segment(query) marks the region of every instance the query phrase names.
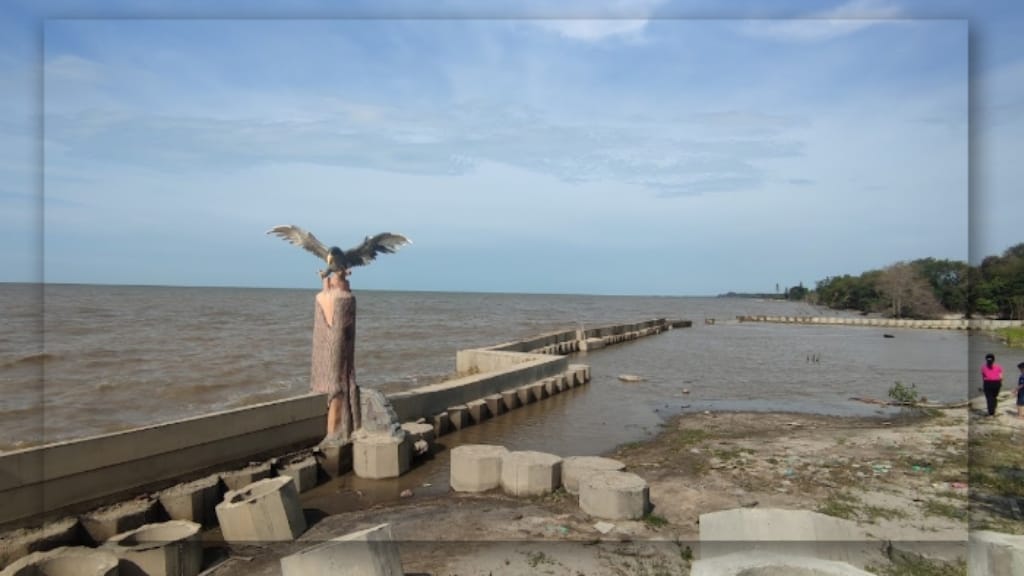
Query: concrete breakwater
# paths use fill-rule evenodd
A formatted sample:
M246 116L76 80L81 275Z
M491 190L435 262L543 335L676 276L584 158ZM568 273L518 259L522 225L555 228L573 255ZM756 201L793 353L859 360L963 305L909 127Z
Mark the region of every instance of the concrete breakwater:
M146 427L0 454L0 527L10 528L78 514L100 506L160 490L212 474L222 474L252 462L309 450L321 440L326 426L325 397L316 393ZM505 392L523 390L539 399L578 384L580 378L589 379L589 366L571 365L566 355L586 348L585 341L597 338L606 346L689 325L686 321L661 320L564 331L481 349L459 351L456 361L459 378L387 396L401 423L424 419L433 424L452 409L468 426L474 423Z
M922 320L864 317L812 316L737 316L738 322L760 322L794 324L861 326L899 328L932 329L963 330L994 330L1003 328L1024 326L1024 320L998 320L976 319L938 320Z

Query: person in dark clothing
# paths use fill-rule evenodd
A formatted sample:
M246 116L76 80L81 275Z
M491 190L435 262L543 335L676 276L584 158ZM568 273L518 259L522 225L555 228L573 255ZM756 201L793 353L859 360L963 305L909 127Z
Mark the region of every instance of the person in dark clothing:
M989 416L995 416L997 407L997 398L1002 386L1003 372L1002 367L995 362L994 354L988 353L985 358L986 362L981 368L983 384L983 390L986 398L987 410Z

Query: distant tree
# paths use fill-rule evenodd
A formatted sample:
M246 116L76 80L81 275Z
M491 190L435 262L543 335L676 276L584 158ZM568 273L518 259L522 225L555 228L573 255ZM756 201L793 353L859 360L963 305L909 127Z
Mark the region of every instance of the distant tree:
M898 262L883 269L878 277L878 288L887 303L888 312L895 318L911 317L922 318L932 318L941 314L944 310L927 280L913 264L906 262Z
M806 299L808 294L809 290L803 286L802 282L797 286L788 288L786 292L786 300L802 301Z

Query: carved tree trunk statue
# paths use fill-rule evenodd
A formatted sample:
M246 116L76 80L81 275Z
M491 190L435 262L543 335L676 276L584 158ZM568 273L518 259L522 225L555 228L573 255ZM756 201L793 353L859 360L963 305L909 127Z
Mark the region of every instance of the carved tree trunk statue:
M325 440L347 441L355 429L361 428L359 391L355 377L354 351L356 320L356 302L343 271L343 275L331 275L324 279L323 289L316 295L315 303L311 375L311 388L315 392L328 394L327 432Z

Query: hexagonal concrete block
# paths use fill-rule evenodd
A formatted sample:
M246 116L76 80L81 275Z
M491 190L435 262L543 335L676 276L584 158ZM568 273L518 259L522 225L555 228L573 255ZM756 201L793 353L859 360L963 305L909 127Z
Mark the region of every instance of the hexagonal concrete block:
M434 434L435 438L439 437L448 433L451 429L451 425L448 414L446 411L433 416L432 422L434 429Z
M398 546L393 540L389 524L382 524L374 527L345 535L306 549L294 554L281 558L281 576L341 575L378 576L403 576L404 572Z
M85 542L88 537L77 517L67 517L54 521L50 521L38 527L24 528L8 532L0 536L0 566L5 566L34 552L40 552L62 547L77 546Z
M90 512L80 518L81 524L89 537L95 544L100 544L117 534L127 531L158 520L158 514L155 500L148 498L142 498L120 503Z
M463 445L454 448L451 452L450 477L450 484L453 490L460 492L482 492L499 487L501 483L502 458L508 453L506 447L494 445Z
M493 394L486 396L483 400L486 402L487 408L492 417L498 416L506 412L506 408L502 394Z
M314 455L320 467L328 477L335 478L351 472L353 468L352 462L353 456L353 449L352 442L348 440L324 440L314 450Z
M1007 576L1024 574L1024 536L1006 534L989 531L976 530L970 532L968 550L968 573L972 575L979 574L994 576Z
M487 404L484 400L475 400L467 403L467 409L470 419L474 424L478 424L490 418L491 416Z
M243 468L221 472L221 478L228 490L238 490L256 481L271 477L273 472L270 462L265 462L261 463L253 463Z
M148 524L136 529L115 536L107 541L102 548L114 554L121 560L120 571L121 576L195 576L202 571L203 551L199 535L200 525L190 521L173 520L168 522Z
M215 508L222 495L222 487L219 475L212 475L207 477L174 486L163 491L158 494L158 499L170 519L194 522L203 525L215 523Z
M566 491L572 494L578 494L580 478L588 477L596 472L605 471L622 471L626 467L622 462L608 458L592 456L572 456L564 459L562 465L562 484Z
M319 464L313 455L306 455L297 457L280 464L277 470L278 476L287 477L291 477L295 486L297 493L301 494L315 487L318 483Z
M513 410L520 407L522 404L517 390L505 390L500 393L502 399L503 409L505 412Z
M532 451L507 452L502 458L501 467L501 486L505 493L515 496L533 496L551 493L561 485L561 468L562 458L552 454Z
M470 420L467 405L458 405L456 406L449 407L447 412L451 428L455 430L460 430L470 424Z
M285 541L294 540L306 530L306 523L295 487L290 477L278 477L260 480L240 490L227 492L223 501L215 508L224 539L229 542Z
M524 385L516 388L516 394L521 406L524 406L537 400L536 399L532 391L532 385Z
M548 397L545 383L542 381L528 385L530 392L531 396L534 401L540 401Z
M412 445L407 434L403 430L399 430L398 434L354 434L353 439L353 470L358 477L370 479L396 478L407 472L411 466L412 454Z
M642 518L649 508L649 488L646 481L638 475L626 472L612 471L595 472L579 480L579 504L582 511L593 517L611 520L634 520Z
M561 379L560 377L551 377L543 380L542 381L546 397L550 397L559 394L562 390Z
M817 558L778 554L757 551L732 554L708 559L701 558L691 565L690 576L872 576L872 574L847 563L827 560Z
M8 576L119 576L119 560L114 554L103 550L77 546L75 547L63 547L43 552L34 552L8 565L0 574Z

